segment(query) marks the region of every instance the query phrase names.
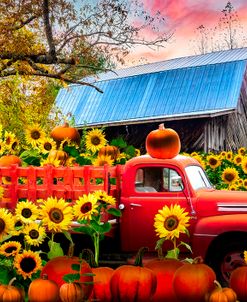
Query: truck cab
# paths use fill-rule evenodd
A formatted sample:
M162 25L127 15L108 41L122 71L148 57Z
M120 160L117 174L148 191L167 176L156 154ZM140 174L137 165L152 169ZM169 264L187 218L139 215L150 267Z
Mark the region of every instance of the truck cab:
M238 191L219 191L212 186L205 172L197 160L190 157L179 155L171 159L158 159L146 155L130 159L123 170L120 206L123 210L120 224L121 250L127 252L136 251L142 246L147 246L150 251L154 251L156 242L158 238L154 229L154 216L166 205L179 204L190 215L190 224L189 229L190 237L182 236L182 241L186 241L191 245L193 253L190 257L202 256L206 262L214 268L220 281L227 284L232 270L238 266L243 265L243 252L247 244L247 193Z

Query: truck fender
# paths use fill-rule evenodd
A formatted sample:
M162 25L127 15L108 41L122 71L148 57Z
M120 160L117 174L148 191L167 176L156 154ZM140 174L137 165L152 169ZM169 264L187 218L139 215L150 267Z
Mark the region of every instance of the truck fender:
M211 242L217 237L225 233L240 232L247 232L247 213L242 214L234 214L220 215L202 218L198 222L195 227L194 232L192 238L192 246L193 256L202 256L204 259Z

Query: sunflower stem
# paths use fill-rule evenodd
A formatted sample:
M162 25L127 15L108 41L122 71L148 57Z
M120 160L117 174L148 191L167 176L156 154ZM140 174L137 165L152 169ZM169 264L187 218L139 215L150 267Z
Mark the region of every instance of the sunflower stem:
M96 231L93 235L94 251L94 256L96 267L98 267L99 261L99 240L100 242L99 238L100 236L98 235L101 235L97 232Z

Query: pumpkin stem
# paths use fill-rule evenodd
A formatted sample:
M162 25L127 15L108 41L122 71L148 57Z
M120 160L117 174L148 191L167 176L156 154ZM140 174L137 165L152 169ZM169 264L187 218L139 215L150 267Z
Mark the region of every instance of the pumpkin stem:
M83 249L81 255L81 257L87 261L90 266L91 267L96 268L97 266L92 250L88 249Z
M141 266L142 268L143 264L143 257L144 253L148 251L148 248L146 247L142 247L142 249L141 247L137 253L136 258L134 264L134 266Z
M163 259L164 258L163 251L161 247L160 246L157 250L158 256L159 259Z
M200 264L204 262L202 257L200 256L196 257L193 259L192 265L193 264Z
M165 128L164 123L163 123L159 125L158 129L160 130L164 130Z
M43 280L48 280L48 275L47 274L43 274L42 277Z
M16 279L16 277L14 277L9 281L8 285L11 286Z
M74 243L70 243L67 255L69 256L67 257L73 257L74 253L74 248L75 244Z
M220 283L216 280L214 280L214 282L218 289L222 289L222 287Z

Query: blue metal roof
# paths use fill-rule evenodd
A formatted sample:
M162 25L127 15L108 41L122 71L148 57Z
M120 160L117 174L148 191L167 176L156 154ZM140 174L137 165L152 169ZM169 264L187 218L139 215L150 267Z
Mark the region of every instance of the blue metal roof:
M69 112L74 116L77 128L84 125L94 126L99 125L114 125L136 123L147 121L154 121L212 115L228 113L236 109L239 97L247 62L247 48L212 53L204 55L181 58L133 67L109 73L100 74L95 85L104 92L100 93L93 88L87 86L73 85L59 91L56 102L64 114Z

